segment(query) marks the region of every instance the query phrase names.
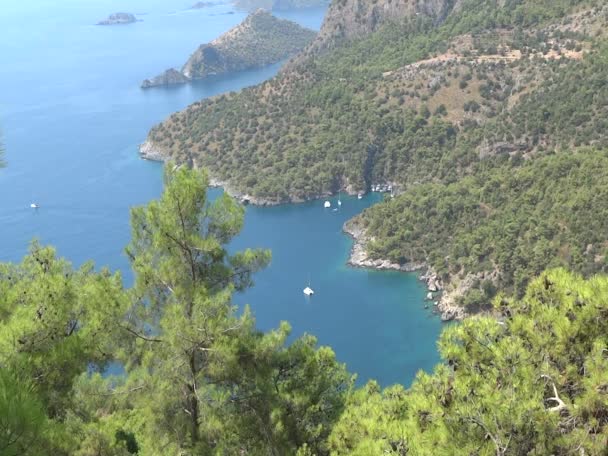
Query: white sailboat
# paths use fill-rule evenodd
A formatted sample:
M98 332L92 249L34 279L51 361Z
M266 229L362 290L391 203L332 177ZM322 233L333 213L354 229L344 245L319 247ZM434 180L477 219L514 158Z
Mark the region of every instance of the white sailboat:
M303 293L307 296L311 296L314 294L314 290L310 287L310 279L309 277L308 285L305 289L304 287Z
M337 203L339 207L342 205L341 199L341 195L339 191L338 199Z
M324 208L330 208L331 206L331 205L330 201L325 201L324 206Z
M39 208L38 204L34 203L31 203L30 206L30 208L34 209L38 209Z
M310 296L314 294L314 289L313 291L310 287L306 287L303 291L304 294L308 296Z

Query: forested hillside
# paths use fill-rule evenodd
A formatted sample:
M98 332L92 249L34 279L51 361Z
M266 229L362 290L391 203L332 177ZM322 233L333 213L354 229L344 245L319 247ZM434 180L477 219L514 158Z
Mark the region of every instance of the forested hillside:
M174 116L152 130L146 145L165 156L209 168L213 177L228 184L234 192L247 193L263 201L274 202L306 199L342 190L354 192L368 190L371 185L391 181L401 186L432 179L454 178L466 172L468 164L479 159L480 147L486 156L501 151L529 152L538 146L524 136L522 121L496 122L509 131L484 133L483 124L501 115L507 118L512 110L528 110L532 95L549 103L547 91L567 91L570 109L584 106L583 91L593 90L592 80L577 93L571 93L552 78L568 77L568 81L587 82L579 61L602 39L595 36L606 23L606 12L583 1L539 2L507 2L502 7L488 0L462 2L440 26L423 14L388 23L366 37L296 62L278 77L258 87L204 101ZM598 54L595 50L584 59L587 72L596 72ZM601 96L591 101L598 111L606 108ZM576 143L591 142L595 137L585 139L581 133Z
M397 195L396 202L367 210L358 222L365 230L362 239L371 258L430 265L449 288L440 301L443 305L466 304L473 310L499 287L522 292L530 273L536 274L550 265L565 264L587 274L605 269L604 252L608 240L599 224L592 230L571 228L570 208L578 203L589 211L583 217L584 221L603 211L593 192L578 194L575 183L545 181L542 172L534 177L539 181L528 191L536 197L556 185L563 194L560 203L534 206L534 216L557 225L534 237L522 227L509 244L492 245L499 237L488 222L490 215L498 227L509 221L518 223L531 214L531 205L520 192L512 192L510 204L496 203L475 177L482 176L500 181L503 177L536 172L533 162L554 153L575 155L582 146L596 147L597 179L604 175L608 125L608 36L608 7L603 2L580 0L540 1L465 0L453 2L393 3L361 6L359 11L351 1L333 3L317 40L274 79L259 86L197 103L152 129L144 150L196 166L207 167L216 182L258 204L300 201L343 191L352 193L365 192L377 184L391 185ZM459 207L448 213L442 209L451 206L458 188L472 191L465 203L487 209L469 212ZM421 208L426 191L433 193L432 206ZM463 223L460 233L454 230L454 222ZM564 158L565 167L578 165ZM561 244L567 231L568 245Z
M589 276L599 272L608 272L608 242L606 229L608 223L608 153L604 150L586 149L577 152L565 151L521 163L504 157L501 164L478 164L470 175L450 184L429 183L415 186L400 196L373 207L351 223L363 223L366 232L374 234L367 247L372 257L387 258L396 263L427 261L440 276L466 279L472 291L460 302L473 312L490 302L497 289L522 294L530 277L534 277L549 267L563 266Z

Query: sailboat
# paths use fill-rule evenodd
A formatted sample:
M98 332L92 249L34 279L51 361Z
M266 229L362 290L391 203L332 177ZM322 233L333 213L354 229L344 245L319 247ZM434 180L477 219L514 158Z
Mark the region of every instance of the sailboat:
M307 296L310 296L314 294L314 290L310 287L310 279L309 277L308 285L305 289L304 287L303 293Z
M339 191L338 199L337 203L339 207L342 205L340 192Z
M314 289L313 291L310 287L306 287L303 291L305 295L310 296L314 294Z

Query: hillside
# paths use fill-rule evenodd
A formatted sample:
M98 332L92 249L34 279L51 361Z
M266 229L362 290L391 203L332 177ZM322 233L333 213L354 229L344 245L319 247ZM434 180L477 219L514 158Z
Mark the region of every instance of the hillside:
M200 46L191 56L180 71L171 69L152 79L146 79L142 84L143 88L161 85L180 84L192 80L225 73L244 70L267 65L281 61L303 49L315 36L315 32L304 28L293 22L276 18L268 12L260 9L248 16L243 22L211 42Z
M259 86L196 103L153 128L143 148L155 157L166 157L209 169L216 182L222 182L230 192L262 205L310 199L342 191L353 193L369 191L374 185L392 185L398 195L422 184L451 185L482 167L502 169L505 163L517 167L557 150L574 151L583 146L608 148L606 129L606 75L608 8L600 2L577 0L496 2L485 0L451 2L382 2L357 8L357 2L333 2L318 38L274 79ZM367 231L360 234L371 258L433 264L445 285L456 294L447 293L441 300L442 311L476 287L478 302L481 281L469 278L481 272L464 259L470 255L440 261L428 255L447 238L425 238L416 257L409 254L413 248L408 237L390 230L404 218L398 202L388 209L372 208L360 218ZM526 280L516 285L504 258L479 257L493 285L521 290ZM589 244L600 242L586 230L568 250L583 253ZM524 263L522 271L539 271L556 261L549 253L534 267ZM545 208L539 217L559 220L561 206ZM450 217L434 219L435 230L450 232ZM513 247L524 249L524 241L518 239ZM592 200L583 204L597 209ZM375 237L375 245L365 241ZM557 242L552 234L546 239Z

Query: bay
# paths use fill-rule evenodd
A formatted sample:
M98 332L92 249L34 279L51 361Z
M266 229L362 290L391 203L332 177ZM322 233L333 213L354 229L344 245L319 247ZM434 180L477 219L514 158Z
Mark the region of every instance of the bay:
M8 167L0 171L0 261L19 261L33 237L57 247L59 254L78 264L89 259L123 273L127 285L132 280L122 248L129 242L129 208L158 197L162 188L162 165L140 160L136 150L151 127L173 113L202 98L256 84L275 75L280 65L211 79L176 88L141 91L140 81L173 66L180 66L200 43L209 41L243 20L246 14L225 3L192 12L189 0L123 0L79 1L5 0L0 18L0 52L4 59L0 71L0 122ZM256 287L235 298L239 304L250 303L261 329L271 329L284 319L291 323L294 337L307 332L317 335L321 344L332 346L351 371L358 373L360 383L374 377L384 384L409 383L418 369L430 369L438 360L435 343L442 325L423 308L424 289L413 275L350 269L345 264L352 241L340 232L343 222L380 198L371 194L363 200L343 197L344 206L337 212L323 210L321 201L270 208L248 207L244 231L230 248L261 247L273 249L273 264L256 277ZM101 27L92 25L116 10L140 13L141 22L125 26ZM316 29L322 21L323 8L277 13ZM317 293L306 301L302 289L310 280ZM36 212L29 208L33 201L41 206Z

